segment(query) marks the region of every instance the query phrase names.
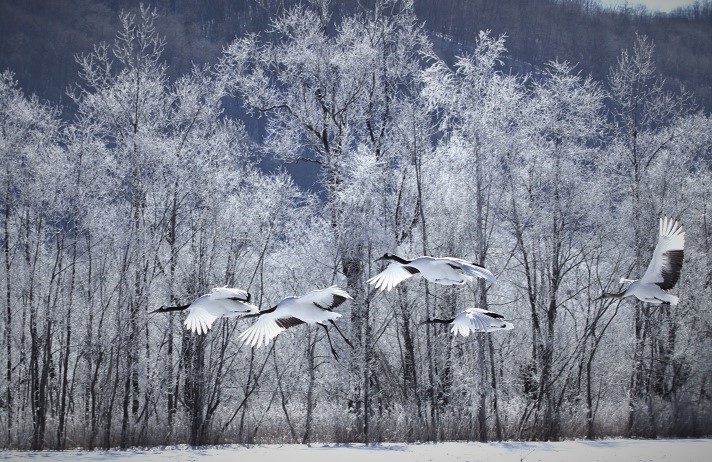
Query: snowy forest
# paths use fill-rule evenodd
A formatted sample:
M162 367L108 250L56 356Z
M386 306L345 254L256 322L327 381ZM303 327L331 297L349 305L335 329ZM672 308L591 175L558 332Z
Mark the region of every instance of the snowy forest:
M24 92L10 68L0 73L0 238L2 267L0 285L0 447L27 449L103 448L177 444L354 442L470 440L557 440L567 438L701 436L712 430L712 232L712 119L683 86L671 90L655 67L656 42L641 33L620 50L604 79L593 78L569 61L540 62L525 74L506 69L508 36L472 31L476 47L451 61L439 56L410 0L388 0L336 17L328 0L315 0L281 10L263 30L236 36L213 61L174 78L163 55L168 40L156 30L162 18L148 5L121 13L115 39L76 55L80 71L66 93L77 111L68 121L61 107ZM285 297L333 285L343 287L353 298L335 309L343 316L336 322L354 346L332 334L338 360L332 355L324 329L310 324L293 327L259 349L237 340L252 320L219 318L205 336L184 329L185 313L149 313L160 306L185 304L219 286L249 290L254 304L266 310ZM620 279L642 277L658 238L658 220L665 215L681 221L687 234L682 276L672 292L681 298L677 306L598 298L602 293L620 291ZM387 251L410 259L422 255L459 257L488 267L498 279L447 287L412 278L385 292L366 282L386 267L378 258ZM420 324L426 318L451 316L471 306L494 310L515 325L512 330L453 337L447 326ZM312 189L298 185L287 166L306 165L318 180Z

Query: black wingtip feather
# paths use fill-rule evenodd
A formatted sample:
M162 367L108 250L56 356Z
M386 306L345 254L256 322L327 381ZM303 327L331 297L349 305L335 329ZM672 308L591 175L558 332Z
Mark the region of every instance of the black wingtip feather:
M484 314L495 319L504 319L504 316L500 314L488 311L484 313L482 314Z
M449 324L453 322L455 318L447 319L435 318L431 318L423 321L418 324L418 325L429 324Z
M344 303L347 299L346 297L339 295L334 295L332 304L330 308L332 309L337 307Z
M334 294L332 297L332 302L328 306L324 306L316 302L313 302L314 305L320 308L329 311L331 311L345 302L349 299L343 296Z
M290 317L286 318L282 318L275 320L275 323L279 326L285 329L289 329L289 328L297 326L304 323L304 321L295 317Z
M663 282L658 284L661 289L666 290L672 289L675 286L679 279L684 258L684 250L672 250L664 253L664 257L666 258L666 264L663 265L662 272Z
M243 302L249 303L251 299L251 295L248 291L247 294L246 298L239 297L237 296L233 297L229 297L230 300L238 301Z

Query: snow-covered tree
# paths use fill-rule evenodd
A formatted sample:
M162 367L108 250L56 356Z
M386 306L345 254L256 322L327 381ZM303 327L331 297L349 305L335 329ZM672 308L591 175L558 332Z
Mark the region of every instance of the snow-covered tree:
M690 95L682 89L678 94L664 90L664 81L657 73L654 62L654 46L646 36L637 36L632 51L622 50L617 66L611 69L609 78L611 99L614 105L613 114L614 129L611 149L613 165L609 172L612 178L611 185L626 198L615 210L632 220L632 233L625 237L629 247L633 250L632 274L643 274L647 263L647 255L655 235L647 230L653 230L659 216L664 215L680 216L681 209L664 209L666 189L660 190L661 183L680 178L664 173L660 176L656 175L656 166L665 165L667 154L685 133L673 122L692 112L693 107ZM636 421L640 416L641 403L647 410L647 420L652 426L640 431L655 433L655 417L652 411L650 380L654 375L645 364L646 347L657 334L651 324L651 311L640 302L636 302L633 322L635 337L633 368L630 380L630 393L628 427L628 434L636 432ZM683 158L676 158L675 164L681 169L689 168L689 163Z
M365 263L373 237L368 231L369 215L376 217L372 201L362 202L369 197L353 193L353 184L365 185L360 174L371 174L377 170L366 171L359 163L381 168L387 166L390 144L387 138L394 108L409 89L418 70L419 52L429 46L414 17L412 2L378 1L373 12L364 11L335 23L331 20L329 2L318 2L311 6L297 6L276 17L265 41L254 35L238 39L228 47L221 65L221 74L228 86L252 114L267 116L267 126L262 150L282 160L316 162L320 167L320 180L327 194L329 221L337 245L340 270L354 299L351 315L351 330L355 347L351 369L352 407L361 422L364 438L369 440L369 389L371 381L372 341L369 310L370 300L364 283L366 274Z

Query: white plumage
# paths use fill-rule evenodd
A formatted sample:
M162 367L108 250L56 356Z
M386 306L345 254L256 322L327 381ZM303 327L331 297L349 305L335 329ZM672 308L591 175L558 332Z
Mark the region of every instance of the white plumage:
M475 278L483 278L494 283L496 279L492 272L485 268L472 262L452 257L436 257L422 256L411 260L407 260L390 253L386 253L377 260L389 260L393 262L384 270L367 281L378 289L389 291L401 282L418 273L428 281L443 285L461 285Z
M340 313L333 312L332 310L352 298L346 291L336 286L332 286L324 289L312 291L300 297L292 296L284 298L275 307L258 313L259 318L252 326L240 334L239 339L252 347L259 347L267 344L274 338L286 329L305 323L322 325L328 331L325 322L329 321L337 328L333 321L341 317ZM332 353L336 356L332 345ZM351 343L344 337L348 344Z
M185 328L200 335L209 332L215 320L221 317L235 317L259 313L258 307L249 303L250 293L241 289L224 287L212 288L210 293L202 295L190 304L178 306L163 306L150 313L188 310L188 314L184 322Z
M666 292L674 287L680 276L684 255L684 242L685 234L681 224L670 218L664 217L660 219L658 241L647 269L642 278L635 280L621 278L621 284L629 284L624 291L617 293L604 293L600 298L616 298L620 299L633 296L642 301L654 304L669 303L677 306L679 298Z
M466 337L472 332L490 332L498 330L510 330L514 328L513 324L505 320L503 315L487 310L479 308L469 308L457 314L454 318L446 319L435 318L424 321L423 323L431 323L450 324L452 334L456 336L459 335Z

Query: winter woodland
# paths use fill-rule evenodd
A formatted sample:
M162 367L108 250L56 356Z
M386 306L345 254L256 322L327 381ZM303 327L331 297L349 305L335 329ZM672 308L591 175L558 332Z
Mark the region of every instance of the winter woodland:
M276 14L269 29L228 43L219 61L170 80L153 9L122 14L116 40L77 56L81 71L68 90L77 113L71 120L62 119L59 108L24 93L9 69L0 75L1 313L0 447L41 449L126 447L171 444L347 442L593 438L709 435L712 424L712 122L685 90L667 91L653 66L654 43L642 35L621 52L606 81L593 81L568 62L539 63L536 72L525 75L505 71L506 37L479 32L476 49L448 64L437 56L409 0L380 0L374 8L335 21L326 2L315 2ZM205 336L186 331L182 312L147 314L160 306L186 304L217 286L249 290L254 304L264 311L285 297L337 284L354 297L334 310L343 315L336 322L354 346L334 334L335 361L323 328L309 324L293 327L262 348L251 348L237 339L252 321L220 318ZM686 229L686 245L681 280L671 292L680 297L678 306L644 304L635 300L596 299L604 292L618 292L620 277L640 278L650 260L662 215L680 220ZM414 277L383 293L366 282L385 267L375 260L387 251L403 256L456 256L488 267L498 278L448 288ZM471 306L502 313L515 329L454 338L446 326L418 323L430 317L450 317ZM286 171L261 169L264 159L311 164L319 174L313 189L299 188ZM259 124L261 139L247 137L246 124Z

